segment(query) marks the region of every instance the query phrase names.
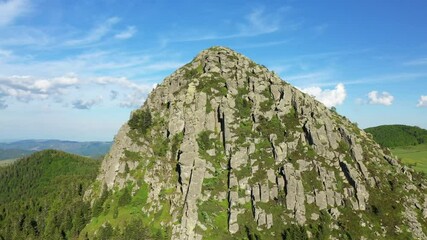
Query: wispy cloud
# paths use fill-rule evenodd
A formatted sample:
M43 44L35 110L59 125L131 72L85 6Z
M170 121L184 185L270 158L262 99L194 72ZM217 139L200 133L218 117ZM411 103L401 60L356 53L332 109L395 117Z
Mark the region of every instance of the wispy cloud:
M319 87L314 87L304 88L300 90L304 92L315 97L318 101L322 102L325 106L330 107L336 106L342 104L346 98L347 95L346 90L344 84L340 83L336 85L334 89L323 89Z
M23 15L30 10L31 6L30 7L30 2L27 0L8 0L4 1L0 1L0 27L8 25L12 23L19 17Z
M427 58L418 58L420 59L415 59L404 63L404 65L411 66L426 66L427 64Z
M112 74L115 76L123 76L130 77L138 75L139 77L147 75L153 76L157 74L164 77L164 73L160 74L161 71L174 69L178 66L182 66L184 62L174 61L174 58L166 53L140 52L122 52L118 50L95 51L89 50L77 55L54 59L44 59L38 60L22 58L23 59L11 59L13 56L7 59L3 58L0 61L1 75L8 76L16 75L18 73L21 75L44 76L51 77L64 75L64 73L79 73L79 75L92 76L99 76Z
M146 71L161 71L165 70L176 69L184 65L186 63L174 61L163 61L165 62L160 62L151 64L144 66L143 66L140 68Z
M399 73L391 74L379 75L371 76L358 79L348 79L345 83L349 85L360 84L373 84L387 82L396 82L413 81L426 78L427 77L427 73L421 72L403 72Z
M279 41L270 41L266 42L252 43L238 45L237 44L236 49L242 49L255 48L259 48L275 46L285 44L289 42L289 40L283 40Z
M368 93L369 103L372 104L376 104L383 105L387 106L392 105L394 98L390 93L386 92L379 93L378 91L372 91Z
M137 31L135 26L128 26L125 30L119 33L114 36L117 39L128 39L134 36Z
M424 96L420 96L420 98L418 102L417 107L427 107L427 94L426 96L422 95Z
M322 79L330 76L330 73L327 71L319 71L315 72L312 72L295 75L287 76L287 79L289 79L296 82L299 81L312 81L318 79Z
M120 18L116 17L111 17L104 22L93 29L85 36L81 38L74 39L66 41L65 44L67 46L73 46L90 44L96 42L100 40L109 33L116 24L120 22Z
M262 8L254 10L246 16L246 23L238 24L239 32L236 36L254 36L271 33L278 31L280 24L280 20L276 14L269 14L265 13L265 9Z
M342 50L334 51L330 51L318 52L307 54L298 55L298 56L291 59L289 59L289 61L306 60L310 60L327 59L335 57L347 57L350 55L356 55L365 53L370 51L370 49L366 48L362 49Z
M295 29L300 25L296 23L289 23L285 25L282 24L282 15L283 9L279 9L273 12L266 12L264 8L253 9L249 14L247 14L241 22L235 23L235 28L234 33L231 34L214 32L193 34L193 35L186 33L186 36L181 34L181 37L178 37L163 39L163 43L172 42L182 42L205 41L210 40L231 39L236 38L253 37L273 33L279 31L282 27L286 27L288 29Z
M0 34L1 36L0 41L0 45L5 46L19 47L22 46L31 46L34 50L41 46L47 46L51 47L55 45L52 35L45 32L43 30L28 26L17 26L7 26L3 28L0 27Z
M0 49L0 57L3 58L8 58L8 57L12 56L12 51L8 50Z
M333 70L325 69L326 70L321 70L303 73L302 74L290 75L284 76L284 79L289 82L290 82L294 85L304 87L304 88L314 86L322 87L327 86L334 86L340 83L336 83L333 77L334 76L334 72ZM287 67L288 69L291 67Z

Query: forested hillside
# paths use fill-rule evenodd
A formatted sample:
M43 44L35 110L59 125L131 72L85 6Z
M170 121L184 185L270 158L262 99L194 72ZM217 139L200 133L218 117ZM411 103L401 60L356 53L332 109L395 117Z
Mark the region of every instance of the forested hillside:
M83 201L83 195L89 185L94 181L99 165L98 161L54 150L44 150L22 159L10 166L0 169L0 239L73 239L77 237L91 215L89 203Z
M376 142L383 146L393 148L393 147L408 146L420 144L427 143L427 130L415 126L397 125L384 125L365 129L365 131L372 134Z

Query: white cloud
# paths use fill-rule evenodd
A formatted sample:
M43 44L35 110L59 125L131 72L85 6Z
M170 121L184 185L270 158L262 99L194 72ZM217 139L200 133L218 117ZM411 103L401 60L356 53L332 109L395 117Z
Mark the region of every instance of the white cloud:
M313 96L319 101L323 103L326 107L330 107L339 105L343 103L346 97L346 92L344 84L340 83L339 82L334 89L322 89L319 87L314 87L304 88L300 90L312 96Z
M73 74L49 79L40 79L30 76L22 76L0 77L0 110L8 107L7 102L13 103L13 100L20 102L27 103L34 101L47 100L53 103L63 103L63 106L70 106L77 109L89 109L98 104L104 101L104 95L109 103L116 104L121 107L131 108L141 106L144 102L149 93L157 84L138 83L130 80L124 77L99 77L84 79L80 79ZM75 96L89 96L86 101L84 97L75 100ZM91 100L90 96L99 96Z
M137 31L135 26L128 26L127 29L119 33L114 36L117 39L128 39L134 36L134 35Z
M393 97L390 93L386 92L379 93L378 91L372 91L368 93L369 103L372 104L378 104L387 106L391 105L394 99L394 95Z
M163 79L165 71L173 70L185 64L176 60L172 57L163 53L124 53L117 51L86 51L77 55L61 59L33 61L30 56L20 56L15 59L14 52L3 50L4 55L13 54L8 58L0 58L0 98L2 108L9 107L24 103L61 105L63 107L80 107L89 106L90 101L82 102L76 102L75 95L82 99L91 99L95 96L103 96L105 104L111 106L132 107L138 107L143 104L149 92L153 89L153 85ZM65 75L63 73L79 73L79 76L71 74ZM120 77L106 77L110 75Z
M33 77L29 76L22 76L0 77L0 95L6 97L10 97L22 102L28 102L35 99L42 100L46 99L52 96L61 96L67 88L77 87L79 81L76 76L72 75L65 76L49 79L37 79Z
M30 10L30 5L28 0L7 0L5 1L0 1L0 26L5 26L12 23L15 19L21 16L25 13Z
M332 78L332 73L329 71L316 71L318 72L313 72L305 73L297 75L291 75L286 77L286 78L295 83L296 83L301 86L302 84L307 83L312 83L315 81L317 82L323 80L330 80L331 76Z
M77 39L70 40L64 43L68 46L73 46L84 45L94 43L100 40L110 32L114 26L115 25L119 22L120 22L120 18L116 17L111 17L101 24L95 28L90 31L85 37Z
M278 41L271 41L255 43L251 43L247 44L243 43L243 44L240 43L234 48L238 49L242 49L259 48L269 47L273 46L280 45L284 44L289 43L289 40L282 40Z
M34 27L29 26L17 25L8 26L1 29L1 33L0 44L2 46L9 46L13 47L18 46L29 46L33 48L29 50L32 50L36 47L48 46L50 49L55 45L54 40L57 34L51 34L44 31L44 29L38 29Z
M146 71L161 71L165 70L176 69L183 66L184 64L183 62L167 61L163 62L160 62L151 64L144 66L141 67L141 69L143 69Z
M427 96L420 96L420 98L418 102L417 107L427 107Z

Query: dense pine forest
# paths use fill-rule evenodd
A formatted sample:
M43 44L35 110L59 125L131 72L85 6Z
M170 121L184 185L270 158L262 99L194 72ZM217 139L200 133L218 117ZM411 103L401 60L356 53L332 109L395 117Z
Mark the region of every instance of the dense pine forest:
M100 161L90 159L54 150L44 150L22 159L14 164L0 169L0 239L76 239L91 216L90 204L83 201L83 195L90 184L94 181L99 167Z

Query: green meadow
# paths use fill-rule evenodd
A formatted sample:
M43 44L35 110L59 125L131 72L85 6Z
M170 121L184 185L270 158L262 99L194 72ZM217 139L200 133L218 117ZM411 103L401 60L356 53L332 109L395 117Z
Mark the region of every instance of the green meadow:
M422 172L427 173L427 144L418 144L420 145L410 146L398 147L391 149L392 153L399 157L402 161L404 163L411 166L416 170Z

